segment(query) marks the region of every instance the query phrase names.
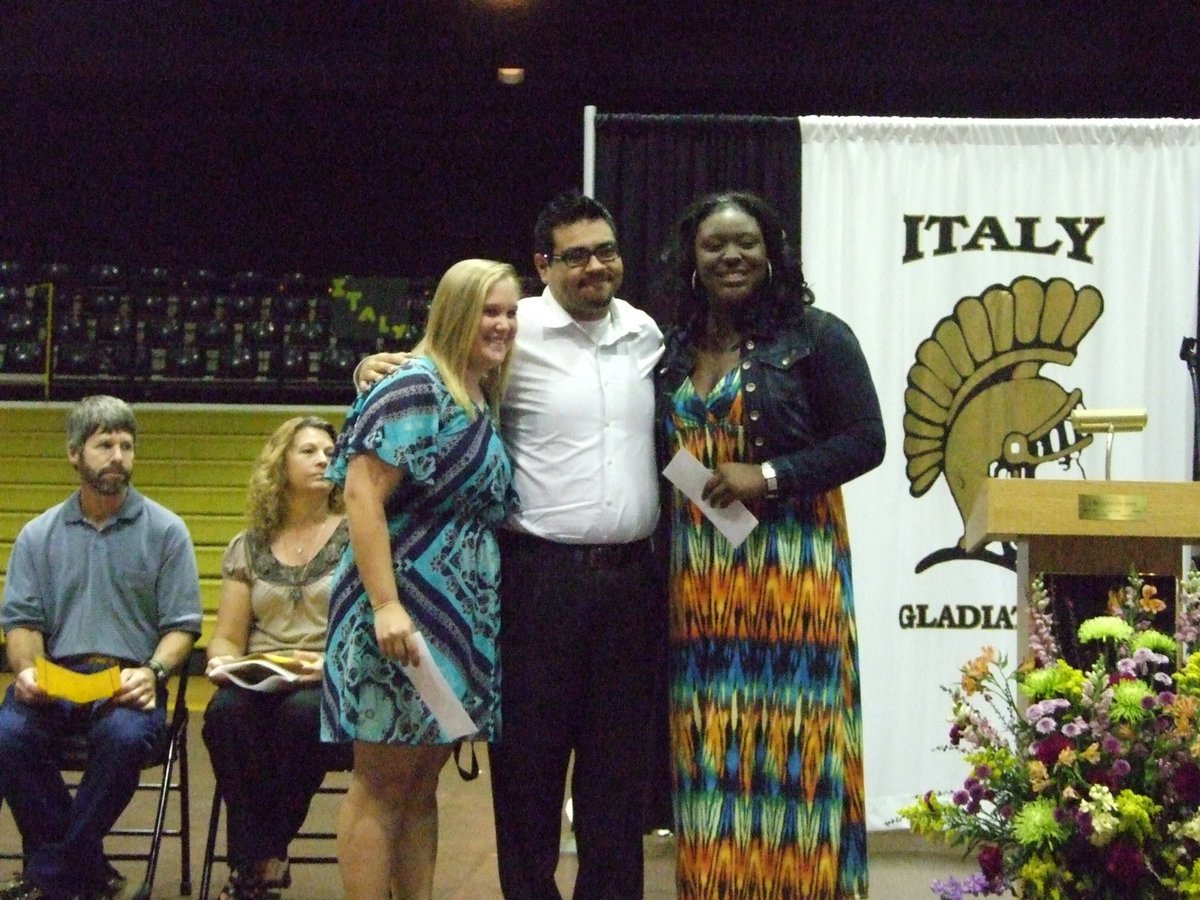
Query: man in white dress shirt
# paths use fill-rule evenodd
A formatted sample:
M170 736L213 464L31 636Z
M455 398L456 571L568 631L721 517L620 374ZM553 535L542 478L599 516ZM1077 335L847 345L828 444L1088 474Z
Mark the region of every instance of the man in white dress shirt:
M654 445L653 370L663 351L662 334L650 316L616 297L624 272L611 214L598 202L572 191L548 203L536 222L534 263L547 289L519 303L515 357L501 411L501 426L513 464L521 507L501 534L501 653L502 739L490 749L500 882L506 900L562 900L553 878L559 859L563 800L569 763L574 752L571 791L578 864L574 900L638 900L644 892L642 844L652 667L666 661L649 659L651 617L665 614L650 546L659 511ZM403 358L381 354L355 376L360 388Z
M650 665L647 655L648 616L661 613L649 543L658 515L658 483L655 463L653 370L662 352L662 335L650 316L615 297L624 273L610 213L591 198L567 193L548 204L535 225L535 263L546 290L519 303L516 354L501 411L501 425L512 460L521 508L501 537L502 563L501 592L502 739L490 752L501 884L507 900L558 900L553 874L559 858L562 804L570 755L575 754L571 793L578 858L575 899L643 897L642 844Z

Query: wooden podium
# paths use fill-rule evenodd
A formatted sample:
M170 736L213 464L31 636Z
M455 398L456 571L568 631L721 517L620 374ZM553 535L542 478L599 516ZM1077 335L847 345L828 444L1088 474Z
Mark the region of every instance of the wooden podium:
M992 541L1014 541L1017 549L1018 600L1018 648L1028 646L1029 627L1028 604L1031 580L1040 573L1123 574L1135 565L1139 572L1179 576L1183 575L1183 546L1200 542L1200 482L1143 482L1030 479L989 479L981 487L966 525L965 540L967 550L975 550Z

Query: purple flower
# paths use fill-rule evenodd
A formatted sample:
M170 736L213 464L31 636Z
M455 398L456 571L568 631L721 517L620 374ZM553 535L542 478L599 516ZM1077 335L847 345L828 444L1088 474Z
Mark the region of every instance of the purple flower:
M1089 783L1106 787L1113 793L1118 793L1122 787L1119 781L1110 771L1106 770L1096 769L1085 775L1086 779Z
M1001 877L990 878L981 872L966 877L961 882L953 876L944 881L936 880L931 883L930 887L938 896L940 900L962 900L966 896L1001 895L1008 892L1008 882Z
M1200 804L1200 767L1195 763L1189 760L1181 764L1172 778L1172 785L1181 802L1190 805Z
M1036 722L1035 727L1036 731L1041 734L1050 734L1055 732L1057 728L1057 722L1052 718L1047 716L1040 719Z
M1141 851L1120 841L1114 841L1109 848L1105 865L1105 872L1116 881L1130 887L1136 884L1141 878L1145 871L1145 861Z
M1092 818L1090 813L1078 812L1076 816L1076 821L1080 836L1086 839L1090 838L1095 830Z
M961 900L964 896L962 884L955 877L950 877L947 881L936 880L931 883L931 890L938 894L939 900Z
M1128 775L1131 770L1131 765L1126 759L1117 759L1113 764L1111 768L1113 774L1119 779L1123 779Z

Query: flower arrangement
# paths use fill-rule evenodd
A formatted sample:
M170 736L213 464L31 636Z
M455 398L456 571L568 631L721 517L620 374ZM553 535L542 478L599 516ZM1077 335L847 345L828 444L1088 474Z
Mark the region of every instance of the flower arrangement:
M1200 635L1200 574L1192 570L1177 586L1175 635L1168 635L1149 626L1155 614L1166 608L1154 588L1134 574L1108 597L1107 614L1082 621L1077 632L1080 644L1098 654L1090 668L1076 668L1063 659L1055 638L1050 595L1041 577L1032 585L1029 657L1015 670L991 647L962 667L960 683L945 688L953 700L949 746L962 752L971 769L961 788L943 796L930 791L899 813L913 832L976 853L981 871L962 880L935 881L931 887L942 899L1007 894L1056 900L1125 900L1200 897L1200 654L1189 654Z

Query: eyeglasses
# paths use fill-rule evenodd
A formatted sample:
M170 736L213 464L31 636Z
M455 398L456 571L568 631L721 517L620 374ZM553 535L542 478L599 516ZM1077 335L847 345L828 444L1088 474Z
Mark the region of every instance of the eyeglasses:
M561 261L569 268L579 268L587 265L593 256L601 263L610 263L619 258L620 254L617 242L613 241L608 241L592 247L573 247L566 250L561 254L549 256L550 262Z

